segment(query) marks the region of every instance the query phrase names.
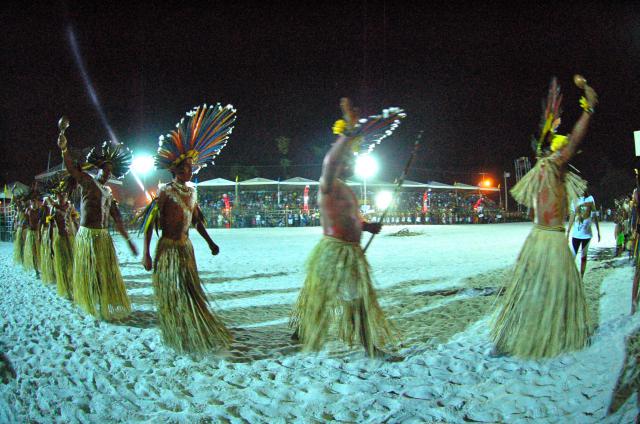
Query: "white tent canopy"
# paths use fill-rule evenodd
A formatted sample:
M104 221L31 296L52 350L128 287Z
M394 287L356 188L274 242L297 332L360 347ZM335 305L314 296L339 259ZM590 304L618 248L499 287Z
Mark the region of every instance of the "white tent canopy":
M405 179L403 183L403 187L410 188L429 188L428 184L427 184Z
M226 179L220 178L213 178L215 179L208 180L201 182L197 183L198 187L232 187L236 185L236 183L232 181Z
M277 185L279 181L258 177L239 182L238 185L243 186L262 186Z
M314 186L319 185L319 181L317 181L301 177L294 177L283 181L280 181L279 185L292 186Z
M319 186L319 181L301 177L295 177L280 181L259 177L238 182L237 186L257 188L255 187L279 186L283 188L290 187ZM409 180L405 180L403 184L403 188L412 189L459 190L476 190L496 192L500 189L493 187L483 187L470 185L461 183L447 184L435 181L431 181L425 183ZM198 187L232 187L236 186L236 182L222 178L216 178L198 183ZM392 189L396 187L396 183L379 181L374 180L366 182L367 187L372 189L377 188L383 188ZM362 186L363 182L355 180L346 180L345 183L349 186Z
M442 183L434 181L431 181L426 184L428 188L435 189L452 190L456 189L456 187L452 185Z

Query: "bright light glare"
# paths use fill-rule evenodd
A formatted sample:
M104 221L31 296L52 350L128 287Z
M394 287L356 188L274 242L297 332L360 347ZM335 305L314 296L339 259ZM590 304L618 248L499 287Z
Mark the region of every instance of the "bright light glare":
M130 167L132 171L139 175L143 176L147 174L153 170L154 166L154 160L152 156L144 155L142 156L137 156L133 158L132 162Z
M366 179L371 177L377 173L378 169L378 164L376 160L371 155L367 154L358 156L356 161L355 168L355 173L361 178Z
M393 199L393 196L391 192L387 191L381 191L376 195L376 199L375 199L377 207L382 210L386 209L391 203Z
M484 186L487 187L491 187L492 183L493 182L489 179L486 179L483 183Z

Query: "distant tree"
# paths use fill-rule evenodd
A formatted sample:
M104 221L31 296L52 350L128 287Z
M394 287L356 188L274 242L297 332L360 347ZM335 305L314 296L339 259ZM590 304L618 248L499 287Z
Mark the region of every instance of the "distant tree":
M290 138L283 136L279 136L281 137L276 138L277 148L279 152L282 156L287 156L289 151L290 142Z
M288 157L289 150L291 139L285 136L281 136L276 138L277 149L281 156L280 161L280 165L282 170L283 176L285 179L289 177L288 172L291 165L291 161Z
M258 170L255 166L250 166L238 164L239 163L233 163L230 168L230 179L235 182L236 177L241 181L253 178L260 176Z
M281 158L280 163L282 170L284 179L289 178L289 174L288 171L291 165L291 160L290 160L287 158Z

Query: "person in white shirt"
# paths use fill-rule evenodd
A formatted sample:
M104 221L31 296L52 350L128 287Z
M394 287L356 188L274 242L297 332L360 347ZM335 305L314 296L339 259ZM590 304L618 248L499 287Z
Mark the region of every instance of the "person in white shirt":
M573 249L574 256L577 255L579 249L581 249L581 264L580 268L581 276L584 276L586 268L588 248L592 237L592 224L595 224L597 230L598 242L600 242L600 233L594 198L585 190L584 195L576 199L571 206L571 216L569 220L569 226L567 232L567 237L571 236L571 242Z

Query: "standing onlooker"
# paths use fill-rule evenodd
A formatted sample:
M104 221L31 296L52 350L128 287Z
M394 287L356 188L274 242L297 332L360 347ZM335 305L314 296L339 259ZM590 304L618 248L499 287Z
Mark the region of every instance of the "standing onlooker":
M583 196L576 199L571 205L571 216L569 220L569 226L567 232L567 237L571 236L571 242L573 249L574 256L576 256L580 248L581 250L581 258L580 273L583 278L586 268L588 248L592 237L592 223L595 223L598 235L598 242L600 242L600 233L598 220L593 196L589 194L588 189L585 189Z

